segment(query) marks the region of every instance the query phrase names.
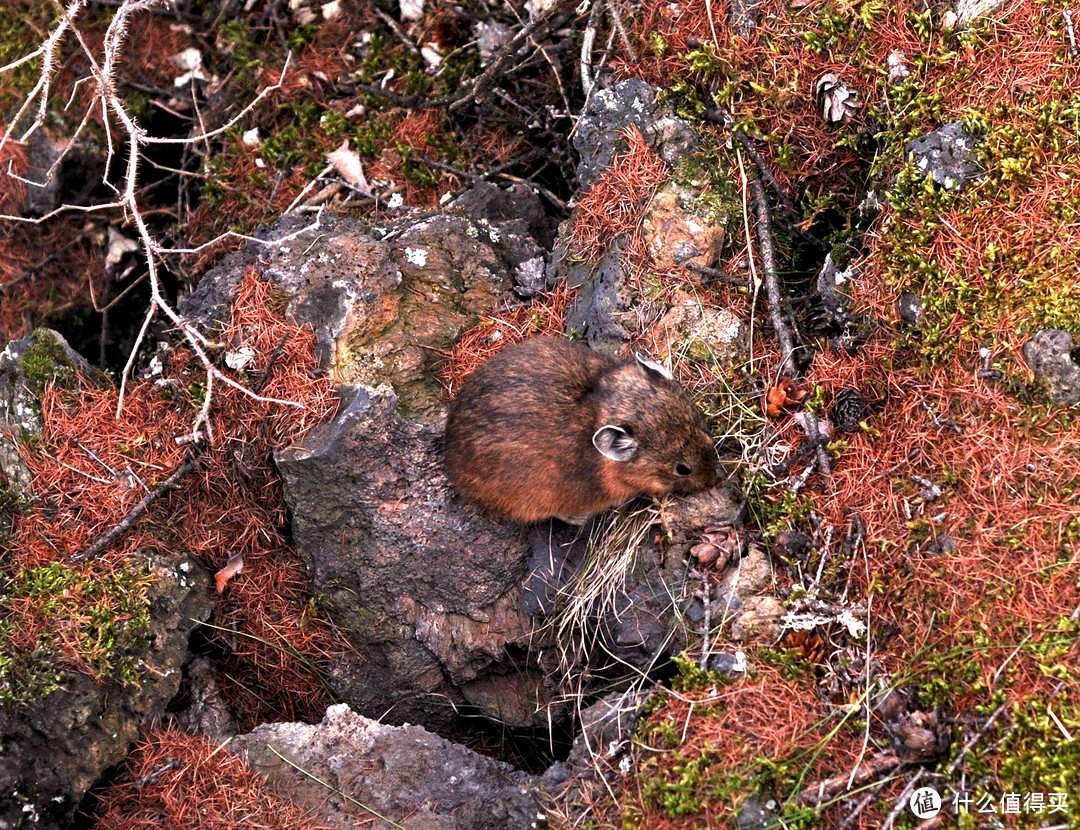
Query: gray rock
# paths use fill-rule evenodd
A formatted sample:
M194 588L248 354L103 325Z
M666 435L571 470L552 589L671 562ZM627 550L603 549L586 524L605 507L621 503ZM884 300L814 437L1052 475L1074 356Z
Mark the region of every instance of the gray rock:
M1067 331L1052 329L1038 331L1023 347L1023 355L1035 374L1037 379L1055 403L1070 406L1080 403L1080 344Z
M477 45L481 58L481 64L484 68L489 65L495 58L500 49L509 41L513 34L510 28L500 22L483 22L478 24Z
M581 730L575 738L568 760L569 765L580 770L591 768L593 756L610 760L616 758L629 748L636 731L642 708L651 699L653 692L651 688L635 688L622 692L610 693L581 711Z
M412 830L521 830L545 826L538 791L525 773L441 738L417 726L388 726L356 714L344 704L330 707L321 724L285 723L264 725L231 741L228 750L243 755L254 769L266 775L300 804L311 808L321 822L345 830L360 826L391 827L382 817Z
M586 266L571 266L567 274L569 285L581 288L567 312L566 318L568 330L584 339L594 349L611 354L618 352L630 340L631 332L625 316L632 303L632 294L621 264L621 246L616 245L608 252L595 269L591 269Z
M917 326L922 322L924 301L917 296L909 293L902 293L897 302L898 313L902 321L909 326Z
M752 797L747 799L740 808L736 817L736 827L740 830L763 830L774 825L776 817L776 803L771 800L767 804L763 804L757 799Z
M207 736L213 741L220 742L232 737L238 732L228 705L222 696L213 665L204 657L195 657L184 667L182 684L177 697L182 699L183 706L170 711L167 716L169 721L186 731Z
M973 21L981 17L986 17L994 14L1005 5L1005 0L959 0L956 4L957 26L964 27L970 25Z
M138 685L100 684L84 674L66 671L59 688L29 710L0 711L0 744L5 749L0 756L0 830L19 828L62 828L68 825L81 798L108 768L118 764L126 755L142 729L160 715L179 687L190 633L197 624L210 616L209 575L190 559L175 563L152 560L150 565L154 578L150 591L152 630Z
M935 183L948 190L961 190L967 183L981 172L976 160L975 146L977 141L965 129L961 120L945 125L934 131L911 141L905 147L912 160L921 172L932 177Z
M558 223L544 211L543 204L535 192L522 183L503 188L487 182L478 182L448 204L448 210L459 210L477 220L483 219L516 236L519 240L534 239L543 249L548 250L553 245ZM525 256L532 256L531 249Z
M105 168L105 155L84 144L70 147L70 141L65 139L54 142L47 134L46 129L38 129L29 137L27 159L30 169L24 176L30 183L26 185L26 199L23 211L26 216L41 216L59 208L62 204L75 205L86 205L95 187L100 185Z
M508 298L516 285L520 297L534 292L543 282L544 252L532 237L520 235L544 222L535 195L519 189L501 199L489 198L491 191L484 187L475 197L463 197L443 214L408 214L385 227L373 227L354 217L324 217L316 230L271 247L250 243L209 273L180 305L181 313L207 327L227 319L230 302L248 265L256 265L262 277L280 289L287 303L286 315L296 322L314 326L321 364L339 381L374 386L391 383L404 413L421 423L437 423L443 415L445 396L435 371L458 338ZM306 227L302 221L289 216L265 235L268 239L281 239Z
M721 652L711 656L708 663L708 669L722 674L731 675L740 675L745 673L748 665L745 654L742 652L730 653L732 652Z
M293 538L308 567L315 593L349 634L353 650L334 665L330 682L337 693L363 714L442 730L456 718L455 706L468 703L485 716L514 727L545 726L569 713L560 698L558 660L548 616L557 612L558 598L585 561L588 533L553 521L525 529L494 523L455 497L442 468L439 427L415 424L396 412L393 393L357 388L333 423L313 430L301 445L276 454L293 516ZM678 596L683 597L681 566L648 543L596 625L605 649L632 666L647 667L657 654L675 652L686 643L670 634ZM729 496L699 508L702 513L735 512Z
M729 8L728 21L732 29L740 36L744 37L750 34L757 26L759 15L759 0L733 0Z
M468 702L461 689L488 672L510 674L513 663L503 649L526 644L533 626L522 604L521 587L532 552L520 529L497 524L456 500L442 468L440 428L413 423L396 412L396 398L391 392L355 388L334 422L311 433L300 446L276 454L293 518L293 536L311 574L314 590L348 632L359 654L336 666L334 683L342 696L366 714L442 727L456 716L449 704ZM531 724L537 703L531 700L523 711L484 711L516 725Z
M829 320L836 325L844 325L849 321L853 300L851 281L857 278L858 272L854 266L849 264L842 268L836 262L831 253L826 258L816 280L817 291Z
M577 172L579 189L585 190L609 167L614 157L628 149L623 131L635 125L650 144L667 163L677 165L697 149L697 137L687 123L656 103L657 90L639 79L627 79L613 87L595 92L580 120L572 143L581 157Z

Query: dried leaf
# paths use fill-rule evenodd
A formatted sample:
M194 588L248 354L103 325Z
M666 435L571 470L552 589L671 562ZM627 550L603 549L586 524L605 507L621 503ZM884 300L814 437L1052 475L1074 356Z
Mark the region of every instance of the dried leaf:
M235 351L226 353L225 358L226 365L235 371L238 371L245 367L255 356L255 351L248 346L242 346Z
M370 188L365 176L359 155L354 151L349 149L349 143L347 139L337 150L326 154L326 159L342 177L345 181L357 187L366 193L370 193Z
M239 554L232 554L226 565L215 574L215 583L218 594L222 594L228 582L243 571L243 557Z
M765 394L763 400L764 409L767 415L774 418L779 417L784 409L801 404L807 397L809 390L796 384L791 378L782 377L775 386L771 387Z

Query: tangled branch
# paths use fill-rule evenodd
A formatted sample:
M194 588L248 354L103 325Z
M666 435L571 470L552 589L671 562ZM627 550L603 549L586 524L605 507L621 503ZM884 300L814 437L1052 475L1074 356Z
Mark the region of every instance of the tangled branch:
M205 423L207 436L213 438L208 419L215 380L233 387L257 401L300 407L300 403L261 396L223 374L209 359L209 340L172 308L163 292L157 263L164 255L195 252L228 238L238 238L275 246L319 226L321 211L307 227L277 240L267 241L229 231L195 248L168 248L161 245L150 232L140 208L137 193L143 147L154 144L197 144L222 134L250 113L262 100L281 87L292 59L290 54L276 83L268 85L243 109L221 126L185 138L151 137L127 110L116 88L117 69L132 16L168 4L169 0L123 0L106 30L99 56L90 48L75 23L87 0L71 0L46 40L32 52L0 68L0 75L41 57L41 69L38 80L7 127L0 142L1 152L36 101L38 114L16 141L24 142L44 123L53 89L61 41L70 31L90 66L89 75L76 82L75 87L89 82L93 91L90 102L71 140L50 166L45 182L49 180L90 120L95 108L99 108L106 135L107 154L103 181L117 196L113 201L87 206L65 205L38 218L0 214L0 219L39 224L64 211L96 212L119 208L137 230L147 264L150 289L149 305L122 373L117 418L122 412L131 371L152 320L160 313L180 331L205 368L207 381L203 402L192 428L191 441L202 439L200 430ZM108 180L116 145L110 119L116 120L126 138L128 153L121 190ZM43 186L15 175L9 167L8 174L32 186Z

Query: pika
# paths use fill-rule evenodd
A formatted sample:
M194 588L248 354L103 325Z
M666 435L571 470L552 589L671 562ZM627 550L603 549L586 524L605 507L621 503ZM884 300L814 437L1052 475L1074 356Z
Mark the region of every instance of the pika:
M580 519L641 495L664 496L674 491L686 493L708 488L715 482L716 454L701 413L686 393L662 366L642 359L620 361L601 354L580 343L559 338L541 336L506 348L468 375L450 406L445 435L445 452L449 479L463 497L498 517L527 524L551 517Z

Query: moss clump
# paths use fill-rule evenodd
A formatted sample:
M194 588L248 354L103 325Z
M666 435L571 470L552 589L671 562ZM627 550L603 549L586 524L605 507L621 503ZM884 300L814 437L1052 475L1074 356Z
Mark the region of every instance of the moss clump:
M4 585L0 600L0 613L4 618L0 626L0 704L7 708L32 704L56 690L67 667L83 671L99 681L125 685L137 682L142 654L150 644L151 630L149 590L152 578L148 570L133 571L123 570L104 576L84 573L58 561L42 567L24 568ZM36 644L28 650L23 644L29 639Z
M64 387L72 387L76 381L77 376L74 366L63 344L52 331L45 329L38 329L31 336L31 344L20 361L27 388L36 399L40 399L48 383L54 383Z

